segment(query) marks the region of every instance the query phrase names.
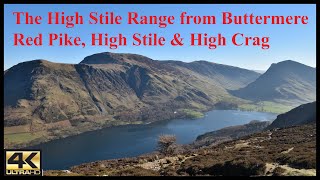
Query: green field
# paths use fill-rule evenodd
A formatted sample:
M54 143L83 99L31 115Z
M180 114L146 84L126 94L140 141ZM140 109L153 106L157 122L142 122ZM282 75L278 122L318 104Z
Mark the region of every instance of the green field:
M18 144L21 143L29 142L42 136L44 134L40 133L36 133L34 134L27 132L25 133L8 134L5 134L4 137L4 141L7 142Z
M281 114L279 113L284 113L290 111L290 110L295 107L280 104L268 101L264 101L254 104L242 104L237 107L241 110L250 111L254 111L267 112Z
M182 113L183 112L185 113L187 118L195 119L204 117L204 114L202 112L194 111L196 110L186 109L182 109Z

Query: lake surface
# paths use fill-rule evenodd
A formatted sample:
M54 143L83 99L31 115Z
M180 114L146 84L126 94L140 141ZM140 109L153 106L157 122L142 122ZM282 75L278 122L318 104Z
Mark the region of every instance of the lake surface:
M197 136L202 134L229 126L245 124L253 120L259 120L263 121L268 120L274 120L277 114L258 112L251 112L231 110L214 110L206 113L204 118L194 119L177 119L159 122L143 125L129 125L116 127L112 127L90 132L83 133L79 135L57 140L31 147L30 148L43 150L42 151L43 170L54 169L67 169L72 166L87 162L110 159L137 156L142 154L151 152L155 150L158 136L162 134L174 134L177 138L177 143L182 144L188 144L195 140Z

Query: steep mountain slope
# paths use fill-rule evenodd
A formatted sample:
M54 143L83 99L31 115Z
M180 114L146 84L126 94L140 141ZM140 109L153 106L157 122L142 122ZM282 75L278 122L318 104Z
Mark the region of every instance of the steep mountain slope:
M44 60L37 60L21 63L7 70L4 74L4 112L5 138L6 146L9 147L17 145L21 146L30 145L95 129L115 125L149 122L178 117L183 117L186 109L190 109L198 111L207 111L220 101L231 101L239 104L242 100L230 95L217 79L231 79L231 74L237 77L242 76L242 81L233 86L243 86L257 77L257 73L242 69L229 66L217 65L216 70L211 71L218 71L219 67L224 68L214 79L214 74L208 75L184 67L187 63L180 66L172 65L168 62L156 61L140 55L132 54L99 53L87 57L79 64L64 64L54 63Z
M294 126L316 122L316 100L315 102L304 104L297 107L293 109L286 113L278 115L276 119L267 127L267 129L280 128Z
M287 60L276 64L272 64L268 70L253 82L243 88L230 92L234 95L245 99L249 99L255 101L271 101L285 103L297 106L301 104L310 102L315 101L316 97L316 69L291 60Z

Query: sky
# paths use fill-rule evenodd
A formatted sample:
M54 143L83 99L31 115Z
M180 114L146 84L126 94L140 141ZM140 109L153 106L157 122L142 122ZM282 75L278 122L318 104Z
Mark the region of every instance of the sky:
M284 60L293 60L316 68L316 5L242 5L181 5L177 4L173 5L109 5L105 4L97 5L77 5L73 4L69 5L11 5L4 6L4 68L5 70L21 62L37 59L44 59L53 62L77 64L86 56L102 52L129 53L140 54L158 60L179 60L187 62L198 60L206 60L212 62L256 70L266 70L272 63L276 63ZM191 33L207 33L208 35L215 36L220 33L227 38L227 46L220 46L213 50L205 46L196 47L190 46L187 40L184 46L180 47L173 47L167 44L161 47L139 46L131 46L131 38L134 33L146 34L151 33L156 33L166 38L168 42L170 41L175 33L180 33L182 37L188 40ZM303 15L309 17L308 24L288 25L221 25L221 14L226 11L230 12L234 15L254 14L255 15L285 15ZM127 12L136 12L140 15L171 15L176 17L175 24L169 25L165 28L161 28L157 25L130 25L126 24L127 16ZM128 37L128 46L122 46L115 50L111 49L106 46L90 46L91 38L91 33L107 33L111 35L116 35L120 33ZM84 25L77 25L73 28L68 28L64 25L51 25L47 24L47 13L50 12L63 12L67 15L74 15L75 12L79 12L84 18ZM71 36L80 36L82 41L87 43L85 48L80 47L48 46L48 42L47 37L49 33L67 33ZM259 46L243 46L239 47L231 45L231 39L232 35L239 32L247 36L270 37L269 44L271 48L264 50ZM88 23L90 12L96 12L100 13L113 12L117 15L121 15L123 20L121 25L93 25ZM211 24L183 25L179 24L179 15L185 11L190 15L198 16L207 15L214 15L217 19L217 24ZM26 36L34 36L41 32L44 37L43 42L44 46L14 46L14 33L22 33ZM43 21L41 25L19 24L15 23L16 17L13 12L28 12L32 15L42 15Z

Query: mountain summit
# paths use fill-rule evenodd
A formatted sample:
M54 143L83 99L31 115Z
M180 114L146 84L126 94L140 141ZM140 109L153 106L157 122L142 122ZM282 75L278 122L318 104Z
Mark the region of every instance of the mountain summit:
M120 53L102 52L104 53L99 53L88 56L84 58L85 59L81 61L80 64L108 64L110 63L121 64L133 62L149 63L153 61L153 60L145 56L140 55L136 54L124 53Z

